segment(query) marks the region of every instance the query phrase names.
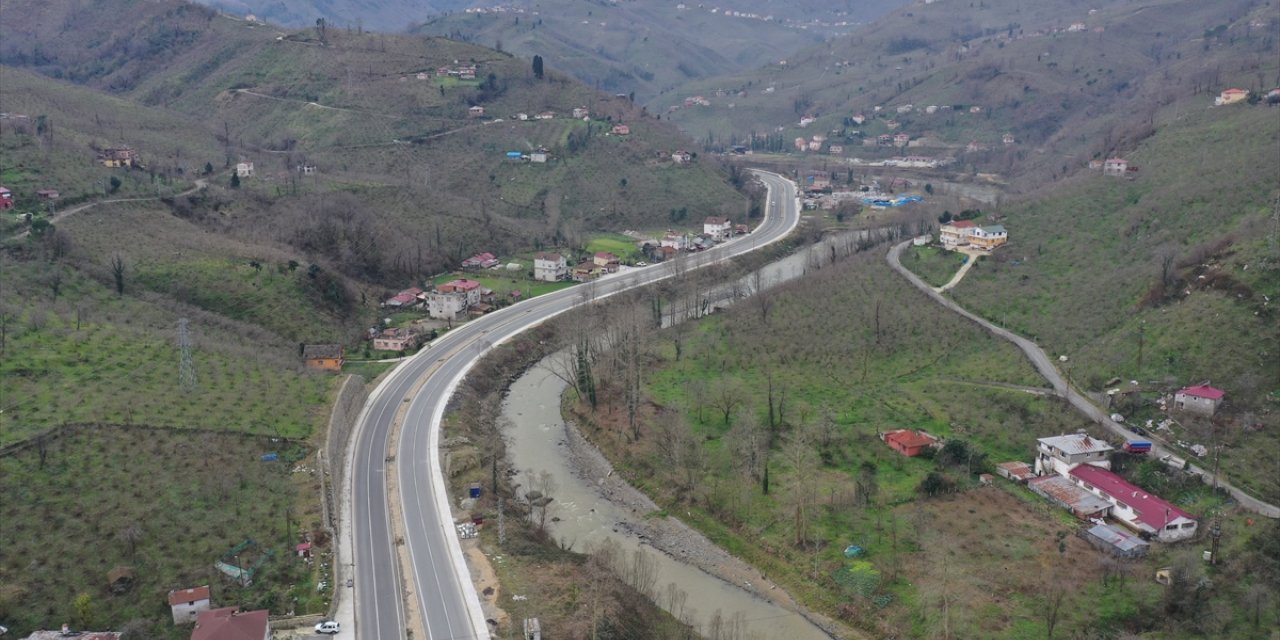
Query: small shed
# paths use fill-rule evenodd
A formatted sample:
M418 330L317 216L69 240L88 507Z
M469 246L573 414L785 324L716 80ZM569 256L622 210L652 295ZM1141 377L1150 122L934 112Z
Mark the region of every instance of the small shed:
M1136 536L1130 533L1100 522L1087 530L1085 536L1086 540L1096 547L1119 557L1130 558L1138 558L1146 555L1150 545Z
M300 543L295 546L295 552L299 558L310 559L312 556L313 543L309 542L303 542L305 543Z
M882 438L891 448L908 457L914 457L918 455L925 449L933 445L938 440L924 432L902 429L884 433Z
M340 371L344 361L344 350L341 344L312 344L303 346L303 358L307 367L313 369L327 371Z
M1034 473L1031 467L1028 463L1019 461L1012 461L996 464L996 473L1001 476L1017 483L1025 483L1035 477Z

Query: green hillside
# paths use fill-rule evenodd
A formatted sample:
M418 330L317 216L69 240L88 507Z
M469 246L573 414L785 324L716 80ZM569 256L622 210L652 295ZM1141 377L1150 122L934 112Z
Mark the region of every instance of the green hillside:
M1217 92L1235 84L1258 92L1276 85L1274 70L1280 22L1265 3L1248 0L1208 3L1178 0L1139 4L1119 0L1068 6L1048 0L989 0L979 3L939 2L906 6L851 34L755 70L689 84L650 102L649 107L715 149L734 143L750 144L754 133L757 150L791 150L793 138L822 134L845 146L844 156L875 158L904 154L903 149L863 147L863 139L890 132L888 120L923 146L909 153L958 157L957 170L1033 176L1029 189L1084 166L1090 158L1127 151L1150 132L1151 114L1179 99L1198 95L1197 109L1206 105ZM711 105L684 105L689 96L703 96ZM861 113L868 121L858 127L850 119ZM965 152L970 141L988 150ZM798 124L804 115L816 119L804 128ZM1001 144L1005 132L1014 136L1013 145Z
M704 214L741 214L747 206L712 162L673 167L669 154L688 145L673 127L654 121L627 100L603 96L554 72L535 78L529 63L499 52L437 38L372 34L318 27L292 33L219 15L195 4L122 2L102 8L100 20L87 20L69 4L19 3L0 27L0 61L102 90L200 122L203 136L221 144L221 153L186 154L161 174L192 176L212 166L214 186L229 186L231 164L252 161L257 171L233 196L190 205L187 215L222 232L259 238L269 225L272 239L333 262L346 273L367 280L397 283L440 271L475 251L507 252L535 244L554 245L594 230L655 227L673 206ZM545 145L553 160L544 166L510 161L505 152L530 150ZM475 66L475 81L437 75L438 69ZM534 114L552 110L555 120L517 120L517 113ZM612 125L623 121L632 128L629 137L609 136ZM54 50L39 46L54 36L74 45ZM569 121L573 107L589 108L589 121ZM301 165L315 166L315 173L300 175ZM467 112L475 105L485 110L479 118Z
M1138 422L1155 415L1155 395L1207 380L1228 392L1228 409L1215 422L1217 438L1224 443L1223 468L1231 479L1273 501L1280 499L1280 487L1270 455L1280 447L1280 327L1274 305L1280 293L1280 262L1276 149L1280 147L1280 111L1273 107L1236 105L1159 114L1156 133L1126 157L1140 169L1131 180L1086 173L1061 184L1039 197L1009 208L1007 225L1017 230L1009 246L978 265L953 293L959 302L1038 341L1053 353L1070 355L1069 373L1082 388L1102 392L1111 378L1140 381L1144 401L1123 411ZM1182 429L1166 437L1209 444L1214 435L1208 422L1184 418Z

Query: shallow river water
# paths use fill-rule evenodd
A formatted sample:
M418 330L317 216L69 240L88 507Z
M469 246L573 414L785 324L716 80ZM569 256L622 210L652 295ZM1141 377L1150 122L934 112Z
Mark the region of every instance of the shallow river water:
M548 515L560 519L548 525L555 539L572 542L575 550L582 551L608 540L616 542L624 553L629 554L639 548L653 559L658 577L655 582L661 594L671 582L685 592L684 613L687 620L704 629L717 610L725 620L738 614L745 623L748 638L784 638L788 640L824 640L830 637L803 617L657 551L626 531L626 523L643 517L604 499L594 480L578 477L573 470L574 464L566 443L565 424L560 414L560 397L567 384L539 365L514 381L504 406L504 414L514 426L507 432L508 454L515 469L537 473L548 472L554 479L556 488Z

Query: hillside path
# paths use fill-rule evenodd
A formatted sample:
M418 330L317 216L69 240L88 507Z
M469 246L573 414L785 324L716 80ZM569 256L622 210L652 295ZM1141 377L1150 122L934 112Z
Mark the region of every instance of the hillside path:
M50 223L55 225L70 216L93 207L106 204L152 201L160 200L164 197L182 197L204 189L207 185L207 179L197 179L193 187L172 196L153 196L129 198L105 199L82 204L56 213L49 219ZM13 236L14 239L27 237L30 233L29 229Z
M892 247L887 254L886 258L891 267L937 303L978 324L990 332L1014 343L1026 355L1038 372L1050 382L1056 396L1064 398L1080 413L1122 439L1126 439L1133 436L1132 432L1113 420L1100 408L1072 387L1060 373L1048 355L1034 342L996 325L965 309L949 298L942 295L901 264L900 259L901 253L912 241L908 240ZM1206 484L1212 484L1223 488L1244 508L1270 518L1280 518L1280 508L1248 494L1228 482L1222 476L1195 465L1187 465L1187 470L1201 477ZM1177 453L1168 449L1157 442L1153 442L1152 455L1157 457L1170 456L1179 457Z
M967 256L966 260L949 281L940 287L933 288L935 292L941 293L949 290L957 286L977 260L984 252L968 249L959 249L960 252Z

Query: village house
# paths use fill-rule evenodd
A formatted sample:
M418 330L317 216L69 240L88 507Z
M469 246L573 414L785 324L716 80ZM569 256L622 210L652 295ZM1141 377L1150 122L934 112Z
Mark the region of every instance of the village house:
M428 315L433 318L442 319L456 319L470 307L480 302L485 291L477 280L458 279L437 286L426 295L427 301Z
M969 245L989 251L1006 243L1008 239L1007 230L1001 225L991 225L974 228L969 238Z
M1089 464L1083 464L1071 469L1068 477L1079 487L1111 503L1110 517L1140 533L1156 537L1162 542L1172 542L1194 537L1197 526L1196 517L1174 505L1130 483L1106 468Z
M529 118L528 114L523 112L515 114L515 118L520 121L527 121Z
M1223 91L1215 100L1215 106L1222 106L1238 103L1248 99L1250 93L1247 89L1234 88L1230 88Z
M997 474L1016 483L1025 483L1035 477L1034 471L1028 463L1020 461L1012 461L996 464L996 471Z
M965 148L966 152L971 153L975 153L979 152L988 151L989 147L986 145L976 141L972 141L967 144Z
M732 223L727 217L711 216L704 219L703 233L711 237L711 239L717 242L721 242L728 238L732 232Z
M899 133L894 135L893 145L897 147L905 147L909 145L910 139L910 135L905 133Z
M809 116L804 116L798 121L798 126L804 128L816 121L816 118Z
M1109 502L1077 486L1069 478L1059 475L1053 474L1029 480L1027 485L1033 492L1066 509L1074 516L1085 521L1103 519L1112 507Z
M895 120L891 119L885 122L886 127L890 130L895 130L901 126L899 122Z
M1012 133L1004 133L1002 136L1002 143L1006 146L1015 144L1016 140Z
M1114 448L1105 441L1090 437L1086 434L1069 434L1038 439L1035 472L1038 476L1054 474L1065 476L1075 468L1081 465L1090 465L1110 470L1110 455Z
M686 235L668 231L660 241L660 247L667 248L671 248L677 250L683 250L687 248L688 244L688 239Z
M467 115L471 118L478 118L484 116L484 107L479 105L475 105L468 108Z
M611 273L617 271L620 265L620 260L618 256L609 252L596 252L593 256L592 262L596 265L604 268Z
M567 260L562 254L556 253L541 252L535 255L533 263L535 280L551 282L557 282L564 279L568 272Z
M11 191L7 188L0 186L0 209L8 209L14 207L14 199Z
M807 150L808 144L807 139L803 137L797 137L794 141L794 145L797 151L803 151Z
M251 162L240 162L235 165L235 175L240 178L253 177L255 172L254 169L254 164Z
M1104 164L1103 160L1097 159L1090 159L1087 166L1091 170L1098 170L1102 169Z
M197 617L196 624L191 636L191 640L271 640L271 631L268 610L262 610L243 612L234 606L201 612Z
M318 168L314 165L308 164L298 164L297 169L298 173L305 175L313 175L318 172Z
M925 109L926 114L933 114L937 112L939 106L933 105L928 105Z
M971 106L969 109L969 113L973 114L977 114L981 112L982 111L982 107L978 106Z
M856 114L849 119L856 125L862 125L866 120L866 116L862 114Z
M808 142L807 146L807 150L816 152L820 151L824 143L816 138Z
M384 308L399 309L405 309L415 307L420 301L419 297L424 291L417 287L412 287L399 292L394 296L381 303Z
M837 145L833 144L828 147L828 153L832 155L838 155L843 154L844 150L842 145Z
M413 349L417 346L419 338L417 333L408 328L386 328L373 339L373 349L381 351L404 351Z
M572 280L579 282L583 282L597 278L605 273L605 268L597 264L593 261L585 261L572 268L571 273Z
M974 231L977 227L976 223L970 220L955 220L948 223L942 224L939 229L939 236L940 242L945 249L953 250L960 246L965 246L969 243Z
M689 163L692 159L692 154L686 151L680 150L672 153L671 157L673 161L678 164L682 164Z
M1118 176L1122 177L1126 174L1128 167L1128 161L1121 158L1108 158L1103 165L1103 174L1109 176Z
M534 118L536 120L547 120L554 119L555 115L554 111L544 111L535 115Z
M133 167L138 161L137 152L128 146L118 148L110 148L102 150L98 156L99 161L106 167L116 168L121 167Z
M325 371L340 371L344 362L344 349L342 345L336 344L316 344L312 345L305 345L303 349L303 358L306 366L311 369Z
M903 429L881 433L881 439L893 449L903 455L909 457L916 457L925 449L931 447L937 442L936 438L922 431L917 431Z
M628 125L622 124L618 124L613 126L611 130L612 134L617 135L624 136L630 134L630 130Z
M539 148L529 153L529 158L530 163L545 163L548 161L549 155L548 151L544 148Z
M897 107L896 110L897 113L902 114L908 113L912 111L914 107L912 104L905 104Z
M484 269L492 268L500 263L493 254L488 252L483 252L472 256L461 263L462 268L467 270Z
M884 147L893 146L893 136L889 134L879 134L876 139L876 145Z
M89 631L71 630L69 625L63 624L61 630L37 630L26 636L24 640L64 640L71 638L78 640L119 640L123 632L99 631Z
M36 191L36 195L39 200L56 200L60 198L60 193L58 190L50 189L42 189Z
M1179 410L1206 416L1213 416L1223 401L1225 394L1223 390L1204 384L1200 384L1181 389L1174 395L1174 407Z
M572 117L575 119L584 119L589 117L589 111L587 107L583 106L573 108L572 113Z
M206 586L177 590L173 590L168 593L168 603L171 609L172 617L175 625L194 623L199 613L211 609L210 587Z

